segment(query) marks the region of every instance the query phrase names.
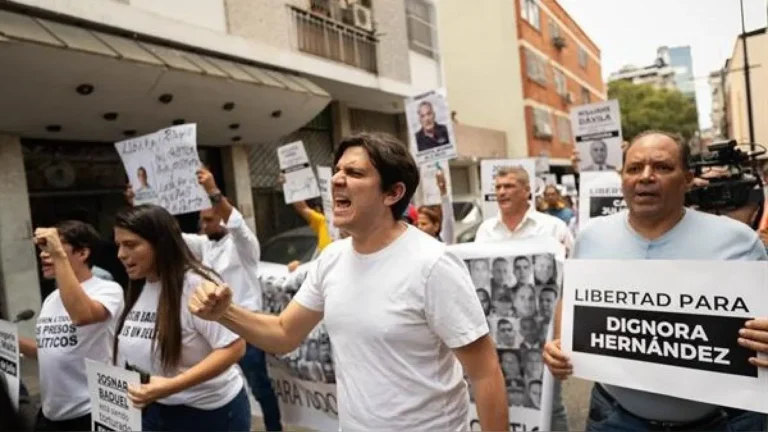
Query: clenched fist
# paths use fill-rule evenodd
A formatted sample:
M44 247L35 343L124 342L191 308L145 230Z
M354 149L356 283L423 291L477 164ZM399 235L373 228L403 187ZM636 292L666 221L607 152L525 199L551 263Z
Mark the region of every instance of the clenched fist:
M49 255L52 258L65 258L67 255L64 249L59 236L57 228L36 228L34 235L34 241L42 251Z
M188 306L191 313L202 319L212 321L219 321L225 314L232 303L232 291L226 284L220 285L210 281L206 281L201 284L190 298Z
M197 179L199 184L203 187L206 192L210 195L214 194L218 190L213 174L206 168L201 166L196 172Z

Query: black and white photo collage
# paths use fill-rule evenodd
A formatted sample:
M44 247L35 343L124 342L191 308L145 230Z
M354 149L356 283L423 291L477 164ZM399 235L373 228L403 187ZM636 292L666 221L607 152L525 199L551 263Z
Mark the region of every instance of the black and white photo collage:
M281 356L276 357L290 372L294 377L304 380L321 383L335 384L336 380L330 339L323 322L314 328L302 345L292 352ZM260 273L259 278L262 287L264 311L271 314L279 314L291 301L306 277L307 267L303 267L288 276L277 276Z
M490 330L495 341L507 389L509 405L539 410L541 403L543 370L542 349L544 345L560 291L562 275L554 254L534 254L465 260L488 322Z

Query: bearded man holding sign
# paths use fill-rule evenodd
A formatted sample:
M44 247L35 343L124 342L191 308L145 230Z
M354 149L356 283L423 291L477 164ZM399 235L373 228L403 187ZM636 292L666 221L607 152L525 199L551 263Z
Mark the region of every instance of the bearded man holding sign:
M737 221L684 208L685 194L693 179L689 166L689 147L668 133L652 131L637 136L625 150L622 172L622 191L629 210L613 215L594 219L583 230L575 245L573 257L577 259L678 260L724 260L763 261L767 259L765 250L757 235L748 226ZM766 415L616 386L595 383L587 425L587 431L692 430L766 430ZM558 304L555 322L555 340L545 345L544 359L552 374L564 380L573 373L573 365L561 349L560 336L561 304ZM768 318L749 320L738 333L733 335L740 345L758 353L768 353ZM749 364L768 369L768 360L751 357Z
M318 323L323 319L334 348L333 355L338 374L339 420L341 430L424 430L463 431L469 429L469 400L463 374L469 375L483 430L508 430L508 412L503 378L486 319L465 265L440 242L429 235L398 221L419 183L418 168L406 146L390 135L362 133L341 141L335 156L335 173L332 179L335 226L346 230L351 237L331 244L325 249L292 301L279 316L256 314L233 305L229 288L212 284L201 287L189 301L190 311L203 319L216 320L267 352L286 353L296 349Z

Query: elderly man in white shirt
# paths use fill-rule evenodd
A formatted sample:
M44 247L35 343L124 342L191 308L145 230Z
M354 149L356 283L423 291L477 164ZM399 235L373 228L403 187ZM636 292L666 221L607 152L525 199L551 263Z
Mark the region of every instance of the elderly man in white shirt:
M500 167L495 176L495 191L499 212L498 216L489 218L480 225L476 234L475 242L486 242L551 236L565 246L567 252L571 252L574 241L573 236L567 225L559 218L538 211L530 204L530 179L527 171L520 166ZM566 409L562 401L561 386L558 381L555 385L551 426L552 431L568 430Z

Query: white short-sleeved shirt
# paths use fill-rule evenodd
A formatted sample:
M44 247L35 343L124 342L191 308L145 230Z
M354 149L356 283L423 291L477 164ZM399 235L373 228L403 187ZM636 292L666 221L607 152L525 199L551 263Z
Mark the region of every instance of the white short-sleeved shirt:
M54 291L45 299L36 323L36 331L42 412L48 420L58 421L73 419L91 413L91 404L85 369L85 358L109 364L112 358L112 346L116 321L123 309L123 291L119 284L94 277L81 283L82 288L91 299L102 304L111 316L107 321L83 326L74 326L64 305L58 289Z
M378 252L366 255L356 253L349 238L327 246L293 300L310 309L324 312L324 322L331 340L336 368L340 426L342 430L425 430L456 431L469 429L469 398L461 365L451 350L467 345L488 333L489 329L466 266L440 242L411 226L396 240Z
M501 241L506 240L528 238L540 236L548 236L552 237L565 246L567 251L572 251L574 241L573 236L567 225L560 219L545 213L540 212L530 207L519 224L514 230L510 230L503 222L499 216L490 218L483 222L478 229L475 238L475 242Z
M193 367L207 357L213 350L227 347L236 341L239 337L218 323L203 320L191 314L187 307L189 297L204 279L193 272L187 272L184 281L184 288L180 305L181 311L182 349L179 365L173 370L164 370L160 357L159 342L155 342L156 350L152 351L152 342L161 287L160 282L146 282L136 303L127 315L124 325L118 337L117 365L123 367L127 362L157 376L174 377ZM245 384L234 364L221 374L216 377L163 399L158 400L159 403L169 405L184 405L207 410L218 408L225 405L235 398Z

